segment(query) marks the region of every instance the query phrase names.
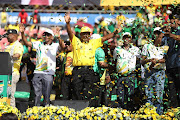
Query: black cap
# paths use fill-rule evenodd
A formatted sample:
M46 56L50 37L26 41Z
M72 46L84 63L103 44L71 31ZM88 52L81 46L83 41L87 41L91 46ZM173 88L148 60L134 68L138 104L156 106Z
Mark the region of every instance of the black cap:
M13 29L9 29L9 31L8 29L6 34L17 34L17 30Z

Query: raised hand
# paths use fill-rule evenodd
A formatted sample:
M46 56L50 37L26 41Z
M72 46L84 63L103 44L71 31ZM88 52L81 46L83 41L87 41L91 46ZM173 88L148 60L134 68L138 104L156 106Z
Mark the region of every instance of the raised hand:
M55 36L60 37L60 27L56 26L56 31Z
M117 27L118 33L122 31L123 26L124 25L121 24L117 25Z
M20 22L19 27L20 32L24 32L25 30L25 28L22 22L21 24Z
M70 12L64 14L66 15L64 16L65 20L66 23L70 23L71 19L70 16Z

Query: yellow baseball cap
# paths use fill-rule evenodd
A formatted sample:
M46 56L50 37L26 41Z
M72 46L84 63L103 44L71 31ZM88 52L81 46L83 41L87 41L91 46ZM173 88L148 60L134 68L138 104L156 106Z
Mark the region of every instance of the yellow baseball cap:
M91 32L91 29L89 27L85 26L81 28L81 33L84 32Z

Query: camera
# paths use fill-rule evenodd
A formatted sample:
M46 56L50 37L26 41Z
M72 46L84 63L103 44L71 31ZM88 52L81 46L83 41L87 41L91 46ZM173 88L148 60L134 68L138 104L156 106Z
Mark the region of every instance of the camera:
M63 42L67 45L70 45L70 41L65 41Z
M7 32L6 34L2 35L0 35L0 40L3 38L7 38L8 36Z
M0 35L0 38L7 38L8 34L3 34L5 35Z

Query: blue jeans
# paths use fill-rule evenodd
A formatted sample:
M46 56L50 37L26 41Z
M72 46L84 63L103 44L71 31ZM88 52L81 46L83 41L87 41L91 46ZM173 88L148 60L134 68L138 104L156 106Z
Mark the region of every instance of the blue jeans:
M163 94L164 90L165 74L165 70L152 70L151 72L147 72L146 70L145 79L146 77L145 86L145 91L147 98L147 102L150 103L156 107L158 108L156 110L158 114L162 114L163 112Z

